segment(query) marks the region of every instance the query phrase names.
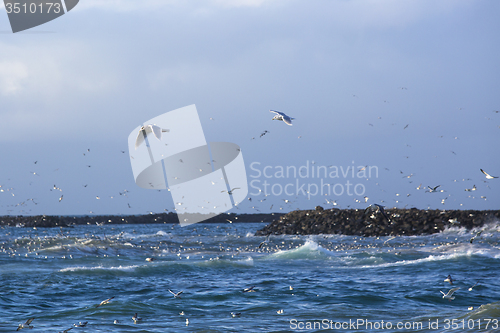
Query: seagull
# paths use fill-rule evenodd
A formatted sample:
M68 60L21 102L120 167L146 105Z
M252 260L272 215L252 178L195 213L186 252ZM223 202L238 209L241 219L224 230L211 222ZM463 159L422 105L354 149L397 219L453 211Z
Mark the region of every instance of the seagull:
M154 124L147 124L149 125L141 126L141 127L138 133L138 134L135 145L135 149L136 149L141 145L145 138L149 133L154 133L155 137L161 142L162 132L169 132L169 130L167 129L163 129L158 126Z
M375 205L370 205L365 209L364 214L365 215L366 215L368 211L373 211L382 213L385 219L386 218L388 222L391 222L389 218L384 209L384 206L377 204L373 204Z
M268 133L268 131L267 130L263 130L265 131L260 134L260 138Z
M428 186L428 188L429 190L425 192L433 193L431 192L436 192L438 187L442 186L440 185L438 185L434 187Z
M16 331L20 331L19 330L24 328L28 328L32 329L33 327L31 324L30 326L31 322L36 318L32 317L34 318L30 318L23 324L19 324L19 325Z
M231 314L233 318L238 317L242 314L241 313L237 313L231 312Z
M87 325L88 321L84 322L79 322L78 324L74 324L75 327L85 327Z
M284 312L284 310L282 309L278 310L277 311L278 314L283 314Z
M221 191L221 193L226 192L230 195L234 194L232 192L237 189L241 189L237 187L235 188L234 188L228 191L225 190Z
M169 289L168 291L173 294L174 298L181 298L180 295L184 292L182 291L181 291L177 293L175 293Z
M451 276L452 275L448 275L448 277L443 281L446 282L450 282L448 283L453 284L453 280Z
M255 292L255 290L252 290L256 287L254 286L250 286L252 287L246 288L242 291L245 292Z
M472 291L472 290L479 282L480 281L476 282L473 286L468 289L468 291Z
M273 110L270 110L270 112L272 112L276 114L272 119L273 120L279 120L283 121L288 125L292 126L292 120L295 119L285 114L285 113Z
M455 287L457 288L453 288L449 290L446 294L444 292L440 291L443 295L442 299L448 299L450 301L456 298L453 296L452 296L455 291L461 288L459 287Z
M471 245L475 239L476 238L481 235L481 234L483 230L481 230L477 232L475 236L473 236L470 240Z
M95 307L97 308L102 305L108 304L110 301L111 300L115 297L114 296L112 297L107 299L103 301Z
M481 169L480 170L484 175L485 173L486 178L489 179L499 178L500 177L494 176L492 176L484 171L485 170Z
M269 240L270 235L268 235L265 240L266 241L263 241L260 243L258 248L260 249L263 245L267 243Z
M474 186L470 189L465 189L465 191L473 191L477 190L476 185L472 185Z
M133 319L134 323L138 323L137 322L142 320L142 318L137 316L137 313L135 313L133 317L132 315L132 321Z

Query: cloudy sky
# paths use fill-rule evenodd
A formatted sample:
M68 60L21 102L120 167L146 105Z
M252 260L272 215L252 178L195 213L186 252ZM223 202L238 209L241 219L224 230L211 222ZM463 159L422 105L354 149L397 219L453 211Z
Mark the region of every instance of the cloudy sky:
M249 195L233 212L282 212L319 206L361 209L375 202L386 206L444 209L500 209L500 179L486 179L479 169L500 177L500 60L500 3L496 1L354 0L297 1L293 0L82 0L72 11L57 19L24 32L12 34L5 8L0 8L0 186L0 214L141 214L175 209L169 192L141 189L134 183L127 140L132 130L150 118L195 103L207 142L234 142L241 147L248 177ZM272 120L270 109L279 110L296 118L291 126ZM301 174L280 173L302 168ZM328 169L319 176L311 172ZM434 193L428 189L440 185Z

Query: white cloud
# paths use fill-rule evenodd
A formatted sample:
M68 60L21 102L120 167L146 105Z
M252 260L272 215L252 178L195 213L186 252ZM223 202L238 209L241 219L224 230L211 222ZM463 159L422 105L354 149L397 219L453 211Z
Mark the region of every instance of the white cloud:
M0 64L0 93L3 95L11 95L16 93L20 91L28 76L28 69L26 65L21 62L17 61L2 61Z

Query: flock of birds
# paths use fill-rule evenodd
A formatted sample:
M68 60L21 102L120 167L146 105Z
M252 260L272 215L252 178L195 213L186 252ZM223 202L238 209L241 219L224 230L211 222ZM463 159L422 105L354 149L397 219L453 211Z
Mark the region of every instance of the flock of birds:
M170 132L170 130L159 126L156 124L146 124L139 128L135 142L136 151L145 142L147 137L162 141L164 137L164 133ZM295 118L283 112L275 110L269 110L274 116L270 119L281 121L285 124L292 126L292 122ZM441 184L424 187L420 184L416 189L419 190L423 188L428 193L442 193L446 191ZM8 212L12 213L17 206L20 209L27 206L29 202L38 205L35 198L30 198L9 206L12 208ZM482 169L480 170L487 180L497 179L500 176L494 176ZM0 184L0 192L10 192L14 197L14 188L3 188ZM371 199L367 196L362 199L354 198L355 203L366 202ZM325 199L327 204L331 203L338 208L340 207L335 200ZM478 190L475 184L469 188L464 189L468 192L473 192ZM257 205L253 205L251 208L259 213L262 209ZM128 190L119 191L119 195L127 197ZM400 172L404 178L412 178L414 174L405 175L402 170ZM54 185L51 191L64 191L59 187ZM164 209L165 212L174 211L178 210L174 203L174 207L170 209ZM65 199L64 194L62 194L56 199L61 202ZM265 129L260 135L261 138L270 132ZM105 197L99 195L95 195L95 200L100 200ZM445 204L449 196L441 199L441 204ZM276 203L272 203L269 209L271 212ZM260 202L264 202L268 195L264 195ZM132 208L130 202L126 202L127 208ZM228 191L224 191L231 195L234 188ZM351 204L347 204L342 208L350 208ZM89 154L91 149L88 149L83 155ZM292 200L285 200L285 203L291 204ZM36 172L30 172L36 176L41 176ZM293 208L289 205L288 209L299 209L299 207ZM481 195L481 199L486 200L486 196ZM358 173L363 171L364 168L359 168ZM412 193L408 193L405 197L410 197ZM282 210L285 208L281 205L278 209ZM248 196L248 201L251 202L252 198ZM396 197L400 197L400 193L396 193ZM110 195L111 200L116 196ZM399 203L399 199L395 199L396 203ZM94 211L90 210L89 213L94 214ZM408 128L409 124L407 124L404 129ZM384 199L379 201L384 204ZM89 169L92 165L86 165ZM297 195L295 199L301 199ZM126 153L122 149L121 153ZM37 164L38 160L33 163ZM88 187L85 183L84 187Z
M441 289L442 298L448 300L450 302L456 298L454 295L461 287L454 287L450 289L445 293ZM35 318L31 317L24 323L20 323L18 326L17 331L26 328L31 329L35 327L31 324ZM84 327L88 324L88 320L84 322L80 322L67 329L58 333L66 333L75 327ZM142 317L138 317L138 313L134 313L131 318L135 325L136 324L142 321ZM95 308L108 304L115 298L114 296L100 302ZM251 286L243 289L242 292L245 293L256 292L255 286ZM169 289L167 290L172 294L174 298L180 298L183 291L175 292ZM450 274L443 281L453 285L455 281ZM231 317L236 318L241 316L242 312L230 312ZM480 283L477 281L474 285L468 288L469 292ZM277 314L283 314L284 310L282 309L276 310ZM184 316L186 312L182 311L178 314L181 316ZM190 325L189 324L189 320L190 319L186 318L186 326ZM120 324L119 320L114 320L113 323L116 324ZM289 285L289 290L292 291L293 287ZM473 310L473 307L469 307L468 310Z
M26 328L32 329L35 327L31 324L36 317L31 317L25 322L18 325L17 331ZM88 321L80 322L65 330L58 332L61 333L67 333L75 327L87 327ZM99 308L99 307L110 303L115 297L114 296L100 302L100 303L95 306L95 308ZM135 325L142 321L142 317L138 317L138 313L134 313L131 318ZM243 293L256 292L255 286L251 286L242 290ZM172 294L174 298L181 298L182 291L174 292L169 289L168 291ZM235 318L241 316L241 312L230 312L231 317ZM283 314L285 310L281 309L277 310L277 314ZM185 312L183 310L178 314L181 316L185 316ZM120 321L114 319L113 324L120 324ZM189 320L187 317L185 322L187 327L189 324ZM288 289L293 290L292 285Z
M441 294L443 295L442 298L451 301L455 299L454 293L458 290L462 288L460 287L456 287L449 289L447 293L444 292L440 290ZM444 280L444 282L448 282L451 285L453 285L454 281L450 274ZM469 292L473 290L473 288L477 286L479 283L479 281L477 281L473 286L468 288L468 290ZM473 308L474 307L469 307L469 310L472 310Z

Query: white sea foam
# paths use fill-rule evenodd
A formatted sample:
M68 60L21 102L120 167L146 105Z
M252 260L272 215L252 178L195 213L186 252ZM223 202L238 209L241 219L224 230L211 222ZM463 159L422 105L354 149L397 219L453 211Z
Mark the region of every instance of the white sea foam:
M58 271L63 272L67 272L88 271L96 270L109 271L132 271L142 266L138 265L127 265L123 266L121 265L119 266L112 266L108 267L100 266L91 266L93 267L85 266L79 266L67 267L60 270Z

